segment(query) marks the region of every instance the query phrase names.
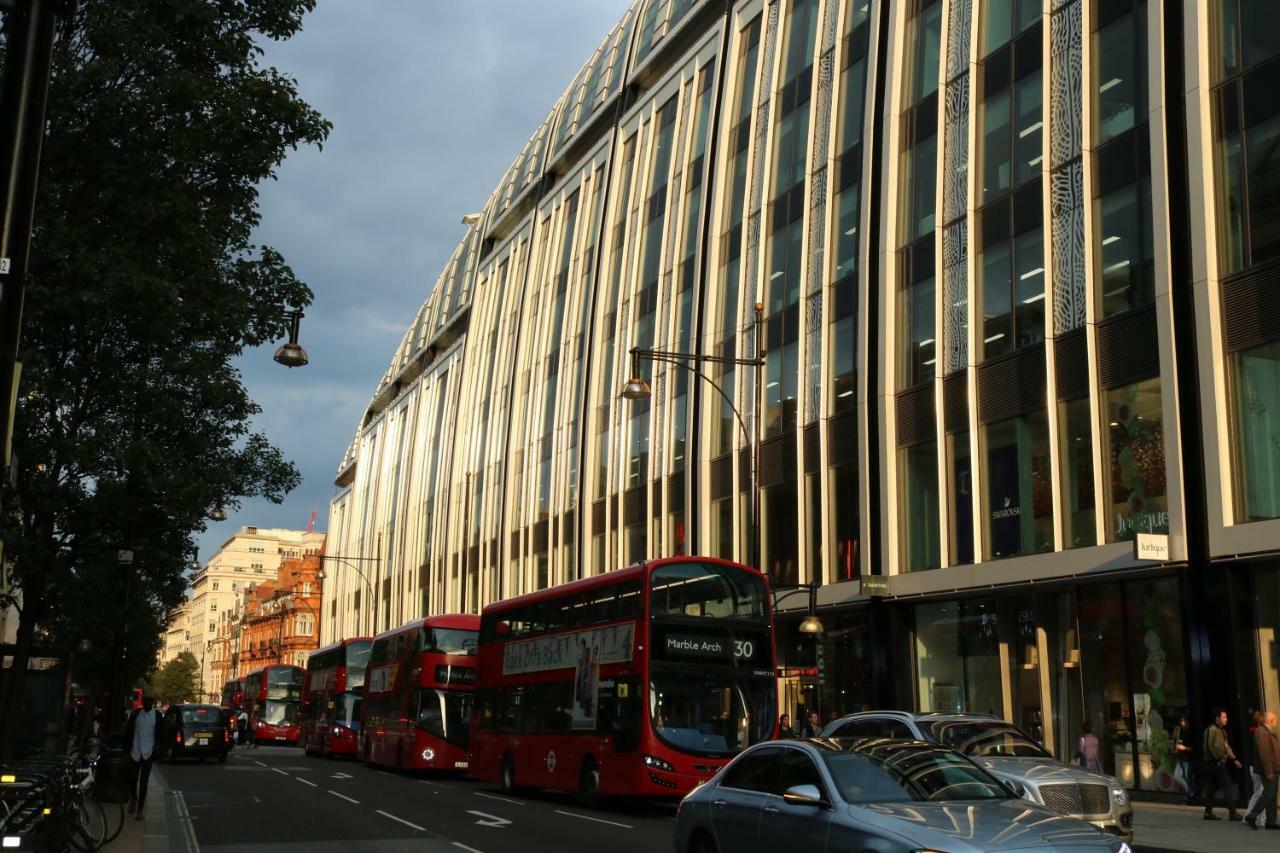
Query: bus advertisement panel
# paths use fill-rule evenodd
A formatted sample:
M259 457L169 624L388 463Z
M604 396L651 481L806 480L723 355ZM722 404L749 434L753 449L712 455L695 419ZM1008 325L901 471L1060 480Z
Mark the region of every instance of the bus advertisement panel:
M369 638L351 638L318 650L308 657L303 692L303 702L300 714L299 743L308 754L355 756L357 749L365 672L373 640Z
M766 578L752 568L712 558L682 557L658 560L493 604L482 611L476 702L471 747L471 775L508 789L525 786L575 791L588 804L602 795L679 797L710 777L742 748L774 736L776 698L771 600Z
M246 699L248 706L250 733L256 743L282 742L296 744L299 736L298 724L302 690L305 671L299 667L288 665L272 665L249 674L246 678Z
M362 756L367 762L407 770L427 769L448 770L467 769L473 692L476 678L475 657L480 617L473 615L441 615L418 620L375 637L369 659L363 707Z

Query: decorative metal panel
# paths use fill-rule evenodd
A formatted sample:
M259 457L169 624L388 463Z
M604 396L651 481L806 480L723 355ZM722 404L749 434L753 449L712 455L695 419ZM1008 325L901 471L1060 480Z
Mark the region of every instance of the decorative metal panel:
M967 258L967 220L960 220L943 231L943 278L944 312L943 316L944 352L944 374L949 374L967 367L968 303Z
M949 12L946 79L950 80L967 71L969 62L972 14L972 0L951 0Z
M813 172L825 168L829 146L831 123L831 109L834 67L834 50L829 50L820 56L817 63L818 77L817 90L811 117L814 132L812 156L809 162Z
M827 219L825 210L827 197L827 180L829 172L823 159L824 166L813 173L810 180L811 192L811 212L809 224L809 242L806 260L808 267L808 294L822 293L825 276L825 248L827 233Z
M805 369L808 380L805 397L804 425L815 422L820 416L822 393L823 336L822 331L822 290L807 296L805 308L806 312L806 331L807 349Z
M1050 43L1051 63L1050 86L1050 142L1051 168L1057 168L1069 160L1080 155L1082 143L1082 17L1080 0L1074 0L1050 19Z
M965 215L967 208L968 170L968 123L970 107L969 84L969 75L965 74L947 84L945 95L944 181L943 220L948 222Z
M826 0L823 18L824 26L819 49L820 54L829 50L835 45L839 1L835 0Z
M1085 254L1082 161L1077 159L1051 174L1051 196L1053 287L1053 300L1055 333L1060 334L1083 325L1085 321Z

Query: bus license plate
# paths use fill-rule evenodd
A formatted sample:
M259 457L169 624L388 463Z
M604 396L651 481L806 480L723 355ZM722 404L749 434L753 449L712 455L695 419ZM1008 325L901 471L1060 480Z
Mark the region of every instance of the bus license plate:
M203 746L207 745L208 739L204 737L197 737L195 741L197 746Z
M282 735L275 736L274 740L282 741L286 740L286 737Z
M469 766L467 761L456 761L453 766L457 769L468 769Z

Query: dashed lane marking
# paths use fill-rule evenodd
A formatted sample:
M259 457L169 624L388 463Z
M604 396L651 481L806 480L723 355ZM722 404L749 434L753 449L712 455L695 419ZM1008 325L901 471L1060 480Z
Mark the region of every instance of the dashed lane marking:
M460 842L454 841L452 845L469 853L483 853L480 851L475 848L465 845Z
M421 832L427 832L426 828L420 826L382 810L376 810L378 814L407 826Z
M260 761L255 760L254 763L261 767L265 767L269 766L265 763Z
M349 802L353 804L360 804L360 801L346 795L329 789L328 793Z
M475 822L477 825L495 828L503 828L513 823L505 818L474 810L468 810L468 814L481 818Z
M598 823L629 829L634 829L634 826L627 824L603 819L577 813L555 809L555 813Z
M288 772L282 769L278 768L271 768L276 772L282 775L288 776L289 774Z
M294 778L298 781L308 785L314 788L318 788L318 785L304 778L295 776Z
M512 799L506 797L475 791L476 796L501 802L521 806L526 805L523 801Z

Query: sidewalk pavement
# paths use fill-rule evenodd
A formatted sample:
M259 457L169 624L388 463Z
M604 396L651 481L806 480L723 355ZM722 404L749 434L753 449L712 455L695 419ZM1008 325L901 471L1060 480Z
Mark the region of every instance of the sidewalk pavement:
M1252 831L1244 823L1227 821L1225 808L1217 808L1214 813L1224 819L1218 822L1203 821L1203 807L1138 801L1134 804L1135 853L1264 853L1276 853L1280 848L1280 831L1265 831L1260 818L1258 831Z
M115 840L100 849L107 853L198 853L199 849L182 794L172 791L164 780L159 762L152 767L142 821L126 813L122 831Z

